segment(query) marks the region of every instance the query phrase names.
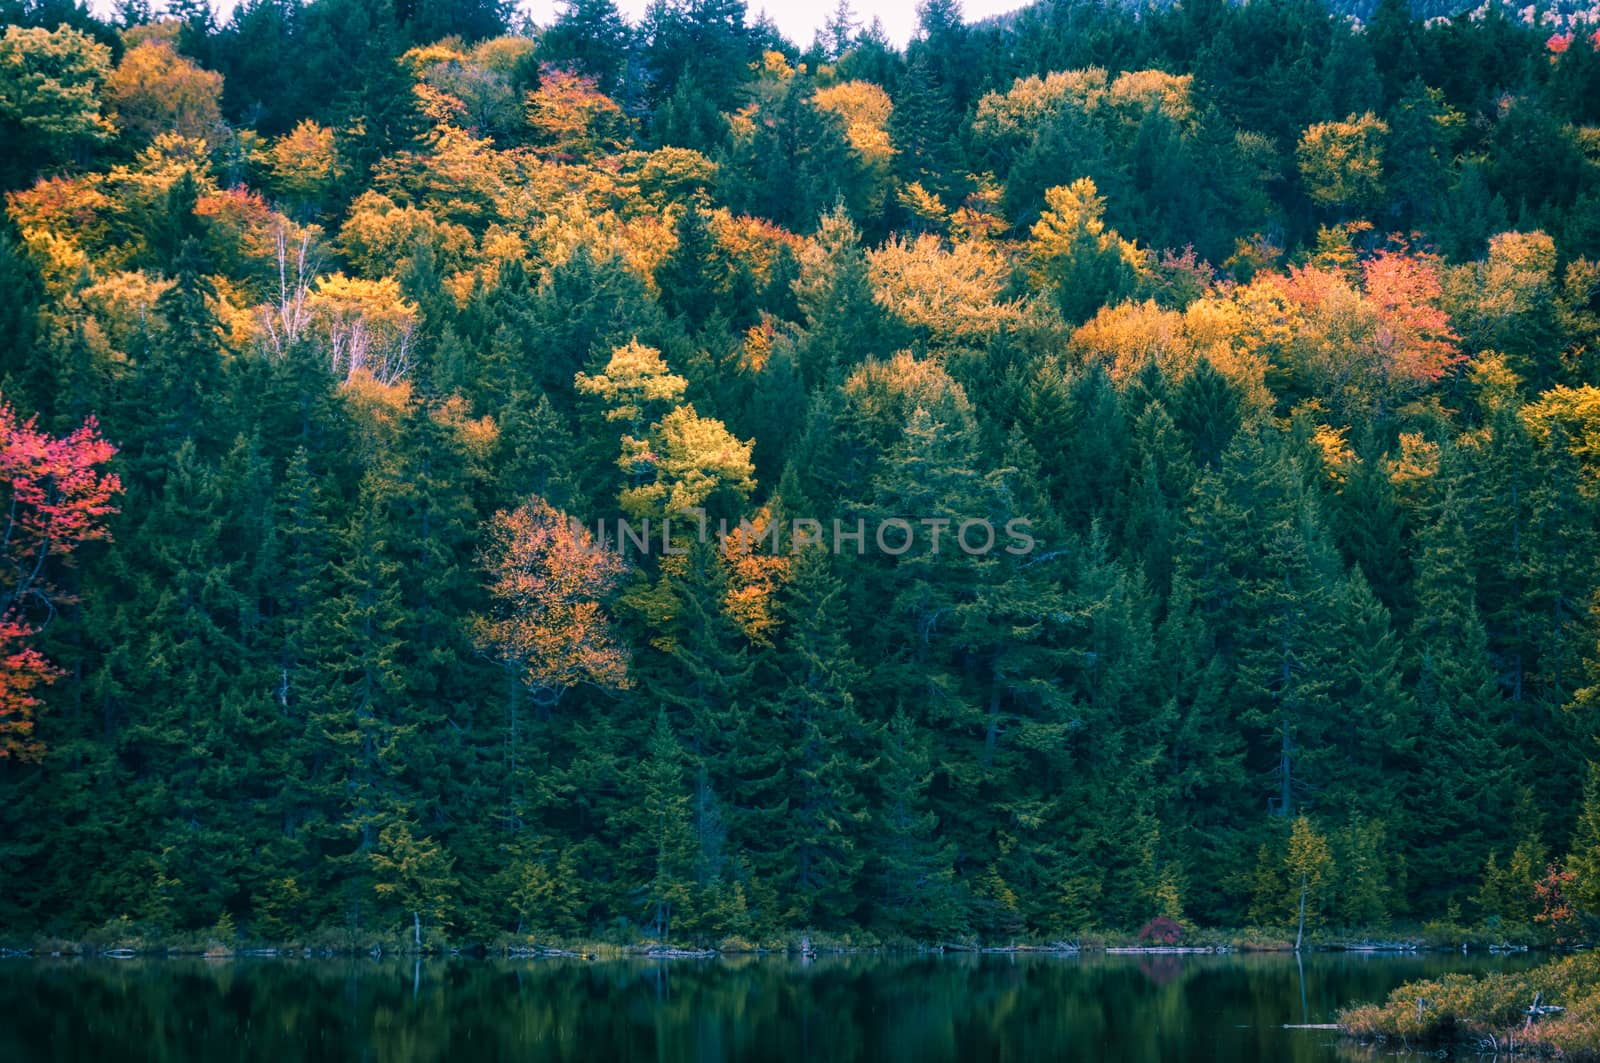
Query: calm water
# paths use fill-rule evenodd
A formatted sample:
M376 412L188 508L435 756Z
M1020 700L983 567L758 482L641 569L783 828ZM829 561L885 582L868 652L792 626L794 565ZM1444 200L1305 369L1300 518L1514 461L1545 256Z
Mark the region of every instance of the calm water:
M1404 980L1452 971L1476 972L1528 964L1528 958L1312 955L1299 966L1293 956L1094 956L1010 956L761 958L705 961L583 963L565 960L388 962L365 960L190 960L0 961L0 1060L163 1060L367 1060L384 1063L442 1060L889 1061L1113 1059L1120 1060L1318 1061L1343 1058L1331 1031L1283 1030L1283 1023L1328 1023L1341 1005L1380 997Z

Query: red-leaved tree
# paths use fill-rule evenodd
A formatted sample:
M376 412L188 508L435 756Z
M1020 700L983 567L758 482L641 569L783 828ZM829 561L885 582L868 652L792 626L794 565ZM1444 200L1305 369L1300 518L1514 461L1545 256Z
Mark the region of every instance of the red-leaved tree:
M1536 924L1549 928L1558 944L1578 940L1581 930L1579 914L1571 899L1578 878L1575 873L1551 863L1542 879L1535 883L1533 899L1541 910L1533 916Z
M38 430L35 417L24 420L0 399L0 553L0 758L37 759L43 748L32 736L40 691L60 673L31 643L58 608L72 599L55 580L62 567L73 563L75 552L83 543L110 538L106 521L122 488L118 476L101 468L116 452L102 436L94 418L64 438Z

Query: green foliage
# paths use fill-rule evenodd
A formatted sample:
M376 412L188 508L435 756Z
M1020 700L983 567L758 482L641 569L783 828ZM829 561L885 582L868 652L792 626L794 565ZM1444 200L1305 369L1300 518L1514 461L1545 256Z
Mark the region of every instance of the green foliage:
M114 33L80 10L57 29L31 4L1 38L0 393L53 433L98 416L127 493L108 542L41 562L59 592L34 639L59 671L34 714L42 761L0 760L0 924L115 942L178 935L363 944L572 939L766 942L794 930L919 942L1073 936L1092 928L1256 922L1277 943L1300 917L1324 933L1434 920L1434 934L1575 933L1600 913L1600 798L1592 766L1600 695L1600 311L1600 196L1592 51L1503 17L1422 22L1385 0L1361 29L1308 4L1041 5L977 25L935 0L903 53L839 9L817 49L803 54L734 0L654 3L636 31L609 0L572 0L538 35L507 37L502 3L317 0L241 5L222 26L188 3L179 24ZM617 517L653 521L650 550L595 560L565 518L615 534ZM878 550L876 528L902 519L909 550ZM963 549L968 521L995 529L994 549ZM815 520L824 542L791 551L796 523ZM1502 991L1445 986L1471 1009Z
M14 177L18 162L53 163L68 160L81 147L109 138L111 125L100 113L99 89L110 73L110 50L86 34L67 26L51 29L8 25L0 39L0 127L8 131L7 141L15 146L23 158L8 160L6 177Z

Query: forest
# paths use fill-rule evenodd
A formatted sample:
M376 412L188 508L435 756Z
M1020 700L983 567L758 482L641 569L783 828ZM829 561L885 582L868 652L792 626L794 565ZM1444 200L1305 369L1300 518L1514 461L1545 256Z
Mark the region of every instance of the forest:
M813 42L795 44L736 0L657 0L634 25L608 0L567 0L547 26L496 0L246 0L221 19L203 1L121 2L111 16L65 0L0 0L0 803L0 933L10 938L446 944L583 940L761 944L803 931L853 943L1056 941L1151 926L1258 928L1363 933L1428 924L1557 943L1593 936L1600 916L1600 10L1414 11L1399 0L1344 11L1315 0L1045 3L969 24L955 0L926 0L904 49L843 1ZM937 537L966 521L1029 528L1029 550L971 553ZM909 527L900 552L790 535L804 523ZM686 514L726 534L674 520L652 550L623 550L595 529Z

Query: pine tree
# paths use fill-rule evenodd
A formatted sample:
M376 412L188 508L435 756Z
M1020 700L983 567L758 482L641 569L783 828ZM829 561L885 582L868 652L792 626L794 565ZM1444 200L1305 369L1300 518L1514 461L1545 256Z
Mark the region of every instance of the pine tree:
M240 564L224 545L225 498L218 474L187 441L177 450L159 496L145 504L139 532L119 558L130 586L117 627L126 633L132 651L124 695L141 707L124 733L125 752L140 768L139 795L153 829L152 847L160 881L171 884L149 900L151 916L158 920L187 916L189 928L213 924L236 881L238 849L248 826L238 813L241 760L251 755L241 717L253 710L254 700L237 683L244 660L238 632ZM179 889L189 895L180 908L165 891Z
M654 278L661 293L663 306L671 313L682 318L689 333L697 333L717 306L719 293L713 278L722 271L717 268L718 253L714 239L697 204L691 199L679 216L675 226L676 246L657 269Z
M1404 894L1404 862L1394 850L1385 821L1368 819L1358 815L1334 833L1330 840L1334 877L1330 914L1337 925L1352 928L1380 928L1387 925L1395 898Z
M1411 579L1406 514L1384 469L1381 455L1369 453L1354 464L1331 503L1330 523L1344 554L1362 573L1370 589L1402 625L1409 620L1412 605L1409 594Z
M651 680L651 690L686 718L690 752L696 767L694 814L699 850L695 875L700 886L735 877L733 854L744 853L750 872L763 882L781 882L791 870L783 828L791 812L783 783L786 746L782 703L764 702L758 690L757 663L765 648L754 645L726 608L731 584L727 558L715 542L690 544L682 565L665 572L657 588L673 620L658 642L666 651L668 672Z
M1173 419L1187 437L1196 461L1202 465L1216 467L1240 426L1242 401L1237 388L1206 359L1202 358L1179 386L1173 401Z
M1338 709L1335 725L1328 736L1338 754L1329 762L1324 793L1329 807L1355 808L1374 820L1389 814L1399 799L1395 779L1414 756L1417 739L1417 703L1405 684L1403 645L1392 629L1389 613L1378 601L1359 572L1352 572L1345 587L1336 592L1332 605L1338 618L1336 666L1330 694Z
M874 299L860 243L860 234L841 204L821 218L816 239L819 256L802 262L800 275L794 285L796 300L805 327L796 345L796 364L808 390L834 374L844 374L858 362L877 354L889 354L887 328L883 313Z
M1228 692L1231 670L1224 657L1215 651L1215 639L1193 604L1191 583L1182 576L1176 578L1166 614L1157 633L1155 668L1166 700L1157 719L1162 754L1156 777L1164 782L1165 803L1160 812L1162 832L1188 872L1191 885L1186 899L1189 912L1197 919L1219 923L1240 917L1227 881L1242 874L1242 863L1250 858L1249 837L1240 827L1258 815L1259 806L1246 783L1244 738L1234 718Z
M1161 842L1160 811L1166 794L1163 763L1170 719L1154 677L1155 654L1154 605L1142 580L1113 559L1097 525L1078 549L1065 601L1068 620L1062 639L1074 668L1062 678L1070 700L1064 745L1072 757L1068 763L1050 765L1060 777L1042 789L1059 792L1053 817L1065 837L1074 839L1075 857L1099 873L1098 900L1093 904L1094 921L1130 926L1149 918L1157 904L1165 860L1172 855ZM1044 763L1022 767L1010 788L1032 795L1030 783L1053 758L1040 758ZM1081 929L1084 924L1050 927L1048 911L1035 911L1030 920L1053 930ZM1023 734L1021 744L1033 746L1047 735ZM1085 871L1071 871L1063 877L1088 881Z
M497 441L497 471L493 481L503 489L498 504L509 507L519 504L532 494L543 498L558 510L566 511L581 500L581 490L575 470L578 446L569 423L542 392L517 392L499 417Z
M164 323L136 364L130 408L115 420L137 476L157 475L150 471L186 439L193 439L203 456L214 457L221 445L222 353L222 328L213 308L218 292L205 274L206 264L198 242L186 238L177 254L174 284L156 302Z
M1171 590L1174 562L1183 516L1197 473L1184 440L1164 403L1155 400L1144 407L1134 426L1133 467L1127 505L1126 542L1159 599L1165 600Z
M0 374L0 382L8 399L26 409L38 409L50 394L52 382L37 375L45 362L35 356L34 347L39 331L39 309L44 293L38 270L23 248L10 232L0 230L0 288L12 294L0 309Z
M306 842L325 910L352 929L366 927L373 899L371 854L383 831L411 803L403 779L406 747L415 734L403 698L405 679L400 668L402 612L397 566L388 553L387 486L371 472L364 477L349 523L339 534L337 559L331 568L334 592L326 601L316 626L319 684L308 702L304 721L305 745L313 764L307 780Z
M1103 519L1111 528L1122 526L1125 490L1132 462L1132 428L1106 371L1097 364L1067 381L1061 413L1038 424L1031 436L1046 470L1055 509L1070 530L1083 533L1095 518Z
M1540 911L1535 889L1552 865L1542 838L1542 816L1535 805L1532 788L1524 786L1519 788L1510 816L1510 834L1516 845L1501 864L1501 852L1491 853L1485 868L1481 887L1474 899L1485 919L1515 926L1532 927Z
M539 38L540 54L547 61L596 79L598 90L609 95L614 94L624 73L629 43L629 28L613 0L567 0L554 21Z
M1292 816L1303 793L1322 784L1331 749L1328 732L1332 717L1328 694L1334 676L1329 655L1335 589L1343 580L1338 560L1329 547L1316 500L1306 488L1301 467L1284 442L1275 443L1275 454L1256 432L1244 432L1228 448L1219 474L1197 490L1186 578L1222 652L1237 671L1233 692L1240 721L1255 730L1254 761L1275 784L1268 805L1275 815Z
M940 82L939 59L931 54L931 44L912 57L895 98L891 121L891 134L896 150L896 174L907 184L915 182L942 200L954 200L959 186L952 180L956 148L954 141L956 103L947 84Z

